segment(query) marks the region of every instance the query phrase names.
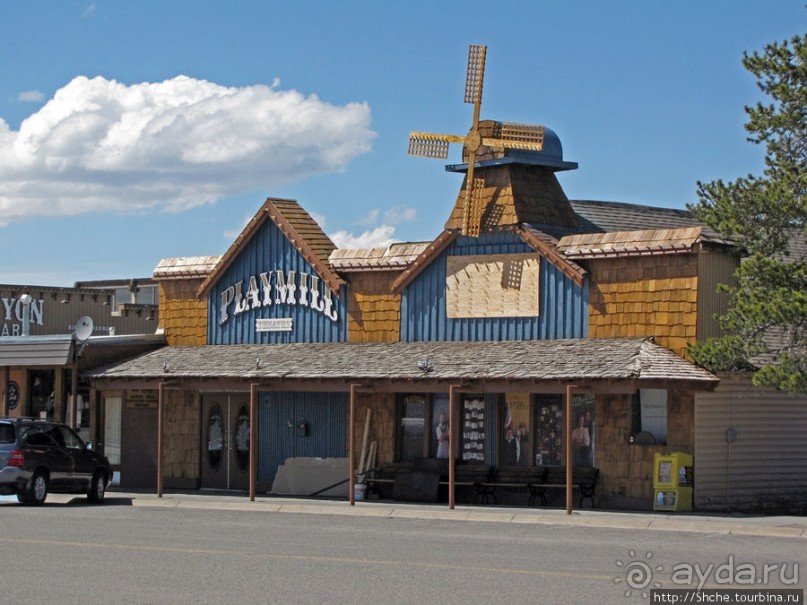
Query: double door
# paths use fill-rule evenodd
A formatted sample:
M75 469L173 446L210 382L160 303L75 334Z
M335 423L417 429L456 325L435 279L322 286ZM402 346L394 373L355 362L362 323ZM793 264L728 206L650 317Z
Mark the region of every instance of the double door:
M202 436L201 487L207 489L236 490L247 490L249 486L250 435L249 396L245 394L211 394L202 396Z

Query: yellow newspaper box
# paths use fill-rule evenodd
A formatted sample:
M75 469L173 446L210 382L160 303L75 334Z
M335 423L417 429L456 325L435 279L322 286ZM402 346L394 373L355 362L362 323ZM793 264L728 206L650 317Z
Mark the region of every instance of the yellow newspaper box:
M653 508L657 511L692 511L693 493L693 460L691 455L681 452L672 452L670 453L656 453L654 457L654 501Z

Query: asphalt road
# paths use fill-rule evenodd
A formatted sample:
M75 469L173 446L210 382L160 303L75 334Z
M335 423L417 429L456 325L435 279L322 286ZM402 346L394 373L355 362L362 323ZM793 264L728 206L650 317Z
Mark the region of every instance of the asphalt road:
M656 583L680 588L681 573L690 568L694 582L710 568L703 585L708 588L724 587L723 578L747 580L751 569L762 579L764 565L779 565L766 583L758 582L753 587L780 586L781 564L786 582L798 576L797 587L804 588L807 562L803 539L538 525L269 513L265 512L131 507L131 500L111 496L103 506L88 506L82 497L68 504L50 503L38 509L0 502L0 603L398 603L439 604L462 603L650 603L643 595ZM671 576L674 569L680 573L675 582ZM629 575L632 569L646 575Z

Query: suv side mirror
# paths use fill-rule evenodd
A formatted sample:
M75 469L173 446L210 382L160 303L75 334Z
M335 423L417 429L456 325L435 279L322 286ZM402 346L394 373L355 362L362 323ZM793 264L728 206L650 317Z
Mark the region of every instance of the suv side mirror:
M86 449L91 450L93 450L93 443L92 441L88 441L85 445L86 445Z

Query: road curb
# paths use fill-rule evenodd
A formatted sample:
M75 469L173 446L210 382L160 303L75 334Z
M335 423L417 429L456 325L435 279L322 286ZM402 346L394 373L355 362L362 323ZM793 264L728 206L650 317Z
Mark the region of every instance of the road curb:
M477 507L435 508L387 503L361 503L351 506L346 502L316 503L301 501L231 501L209 496L160 498L153 496L131 495L132 506L174 509L220 510L277 513L308 514L379 518L501 523L513 523L532 525L686 532L727 535L790 538L807 538L807 519L803 526L788 527L769 525L776 518L764 517L750 519L743 523L732 522L718 517L694 519L690 516L656 518L644 513L577 511L567 516L564 511L549 510L541 512L502 509L488 510Z

